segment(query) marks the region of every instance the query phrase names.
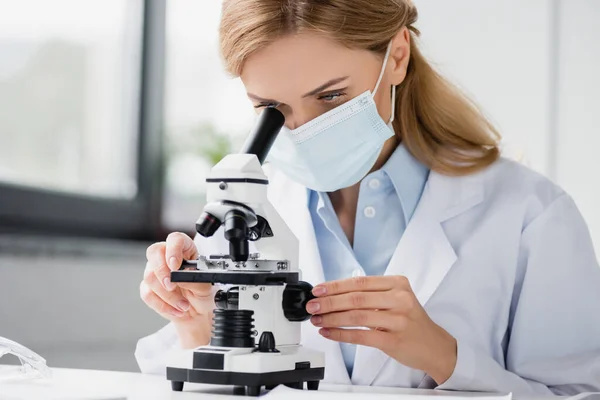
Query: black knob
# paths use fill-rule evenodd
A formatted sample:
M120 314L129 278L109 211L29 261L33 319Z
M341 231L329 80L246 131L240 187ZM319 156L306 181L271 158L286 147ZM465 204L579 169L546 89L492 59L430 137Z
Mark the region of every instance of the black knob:
M272 332L266 331L261 334L261 336L259 340L258 351L262 353L267 353L278 352L276 349L276 345L274 336Z
M214 298L215 304L218 309L229 310L237 310L239 303L239 287L232 287L226 291L222 290L217 291Z
M313 286L307 282L301 281L296 284L287 284L284 290L282 305L285 317L290 321L298 322L307 320L312 316L306 310L306 304L315 297L312 293Z

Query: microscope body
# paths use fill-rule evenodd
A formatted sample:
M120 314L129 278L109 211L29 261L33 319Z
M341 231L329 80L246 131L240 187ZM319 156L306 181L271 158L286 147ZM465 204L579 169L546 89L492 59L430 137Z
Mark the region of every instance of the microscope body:
M266 149L255 154L244 153L228 155L212 169L207 179L207 203L195 229L203 236L210 237L222 228L224 237L229 243L229 254L213 254L200 256L198 260L184 262L180 269L171 273L172 282L200 282L222 285L216 294L211 343L192 350L173 350L167 361L167 379L171 381L173 390L181 391L185 382L231 385L245 388L247 395L258 396L263 386L269 389L281 384L300 389L306 381L309 390L316 390L324 376L324 353L301 347L301 322L311 318L305 308L308 301L313 298L311 285L300 280L298 240L267 198L268 180L262 169L261 164L271 143ZM250 252L250 242L255 252Z

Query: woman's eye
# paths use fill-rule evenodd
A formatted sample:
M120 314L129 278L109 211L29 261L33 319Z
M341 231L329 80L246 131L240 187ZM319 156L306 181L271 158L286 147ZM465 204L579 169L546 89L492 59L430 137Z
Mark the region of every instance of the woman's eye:
M260 103L253 106L257 109L262 108L268 108L270 107L275 108L280 104L270 103Z
M335 102L342 98L342 97L344 94L345 93L338 92L336 93L330 93L325 95L319 96L319 100L322 100L326 102Z

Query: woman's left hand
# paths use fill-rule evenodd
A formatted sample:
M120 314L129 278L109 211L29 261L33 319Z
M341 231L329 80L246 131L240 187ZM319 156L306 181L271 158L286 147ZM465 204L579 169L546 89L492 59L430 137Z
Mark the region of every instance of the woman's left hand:
M317 285L312 292L317 298L310 301L307 305L307 311L312 314L311 322L320 329L319 334L334 341L350 343L378 348L399 362L409 367L423 371L440 385L452 375L457 361L457 346L455 338L431 320L415 296L406 277L400 276L370 276L327 282ZM348 327L365 327L371 329L341 329Z

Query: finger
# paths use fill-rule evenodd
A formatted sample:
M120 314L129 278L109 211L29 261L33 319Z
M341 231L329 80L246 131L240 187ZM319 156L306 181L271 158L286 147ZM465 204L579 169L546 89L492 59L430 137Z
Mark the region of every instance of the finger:
M389 341L390 335L389 333L376 330L348 329L327 328L323 328L318 331L322 336L334 341L367 346L371 347L380 348Z
M315 286L312 292L315 296L319 297L360 291L384 291L399 288L410 289L410 285L407 278L403 276L358 276L351 278L327 282Z
M160 242L152 245L147 249L147 256L148 262L145 274L145 280L150 272L154 273L161 284L166 290L171 291L177 287L170 282L170 273L171 271L167 265L165 260L166 244L165 242Z
M212 299L218 288L214 287L212 284L208 283L178 282L177 286L190 292L194 297L198 298L202 298L206 297Z
M306 308L309 313L314 314L323 314L340 311L374 309L384 310L402 307L400 306L404 298L408 299L411 295L410 293L397 291L387 291L383 292L355 292L329 296L321 298L314 299L308 302Z
M190 315L211 315L212 312L216 307L214 299L214 293L210 293L208 294L205 292L200 293L191 291L185 288L181 288L182 293L191 304Z
M170 275L171 271L167 265L165 259L166 244L162 242L150 246L147 252L148 262L145 274L145 278L148 278L149 272L152 272L160 283L166 290L171 291L177 287L172 282L171 284Z
M180 268L184 258L189 259L197 259L197 250L194 241L187 235L179 232L175 232L168 235L166 242L166 250L165 259L167 260L167 264L171 270L176 270Z
M171 306L178 309L183 312L188 311L190 307L190 303L183 295L180 290L176 290L170 291L164 288L164 287L158 280L154 274L149 274L144 280L144 282L148 288L152 291L162 300Z
M329 328L348 327L367 327L373 329L378 329L386 331L399 331L404 330L406 323L406 318L401 315L395 314L385 311L363 310L346 311L313 316L310 321L317 327Z
M165 302L157 295L143 282L140 286L140 296L145 303L152 309L165 318L171 320L175 317L183 317L185 313L173 307Z

